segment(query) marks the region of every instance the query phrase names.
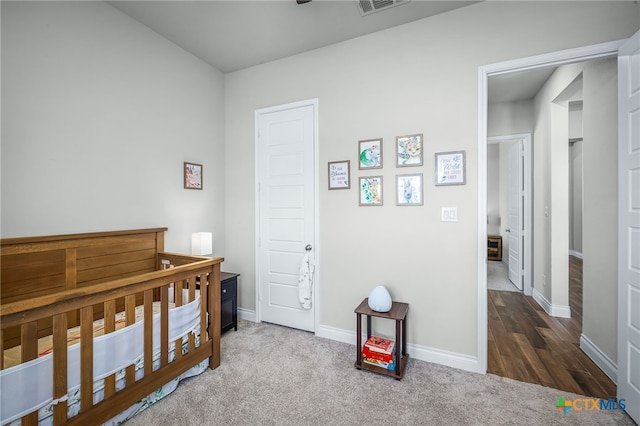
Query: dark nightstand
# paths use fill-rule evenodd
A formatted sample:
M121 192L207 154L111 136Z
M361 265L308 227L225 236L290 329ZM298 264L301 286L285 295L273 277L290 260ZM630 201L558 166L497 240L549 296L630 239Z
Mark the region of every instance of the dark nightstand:
M221 272L221 332L226 332L232 328L237 332L237 278L240 274L233 273Z

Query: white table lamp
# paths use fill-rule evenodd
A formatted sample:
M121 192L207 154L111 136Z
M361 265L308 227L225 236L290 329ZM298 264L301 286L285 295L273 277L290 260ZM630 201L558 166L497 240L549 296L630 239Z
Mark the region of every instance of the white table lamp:
M212 254L212 232L198 232L192 234L192 251L191 249L193 255L208 255Z

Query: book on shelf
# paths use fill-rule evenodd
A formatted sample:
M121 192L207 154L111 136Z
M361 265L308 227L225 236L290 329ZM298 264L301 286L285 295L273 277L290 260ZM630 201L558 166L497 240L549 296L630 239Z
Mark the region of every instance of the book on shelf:
M394 347L394 342L393 340L371 335L367 340L364 345L365 347L374 352L378 352L386 354L392 354Z
M394 358L394 352L388 354L380 352L376 352L371 350L366 346L364 346L362 352L363 357L377 360L385 362L389 362L393 360Z
M393 359L389 362L387 362L375 359L364 357L363 358L363 363L375 366L389 370L394 370L395 368L395 363Z

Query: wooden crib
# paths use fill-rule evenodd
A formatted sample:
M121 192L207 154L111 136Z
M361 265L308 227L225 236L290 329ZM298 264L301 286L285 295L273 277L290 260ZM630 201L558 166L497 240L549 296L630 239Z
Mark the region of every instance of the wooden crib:
M47 358L52 364L52 378L44 380L37 386L50 394L53 424L101 424L114 417L168 382L208 359L208 367L213 370L220 365L220 264L224 259L164 253L164 228L38 237L0 239L0 373L14 374L11 366L5 365L5 354L12 350L19 353L19 365ZM118 336L117 317L125 330L139 329L140 342L130 345L141 349L138 368L133 363L100 379L94 377L95 366L94 345L106 345L94 335L95 324L102 324L102 339ZM179 338L170 338L170 331L177 333L175 315L179 307L192 309L193 328ZM78 412L70 415L68 404L70 381L77 369L79 380ZM76 327L79 344L75 346L80 365L76 365L67 341L70 329ZM38 424L40 407L31 412L18 411L23 425ZM11 388L11 397L20 398L21 393L28 396L32 390ZM42 354L40 346L45 339L51 339L50 355ZM93 393L100 381L101 396L97 398ZM136 314L143 319L136 323Z

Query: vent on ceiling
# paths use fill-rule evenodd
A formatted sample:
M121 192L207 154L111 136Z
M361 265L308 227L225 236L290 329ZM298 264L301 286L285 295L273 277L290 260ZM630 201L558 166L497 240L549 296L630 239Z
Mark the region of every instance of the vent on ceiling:
M408 3L411 0L356 0L360 14L363 16L366 16L392 7L397 6Z

